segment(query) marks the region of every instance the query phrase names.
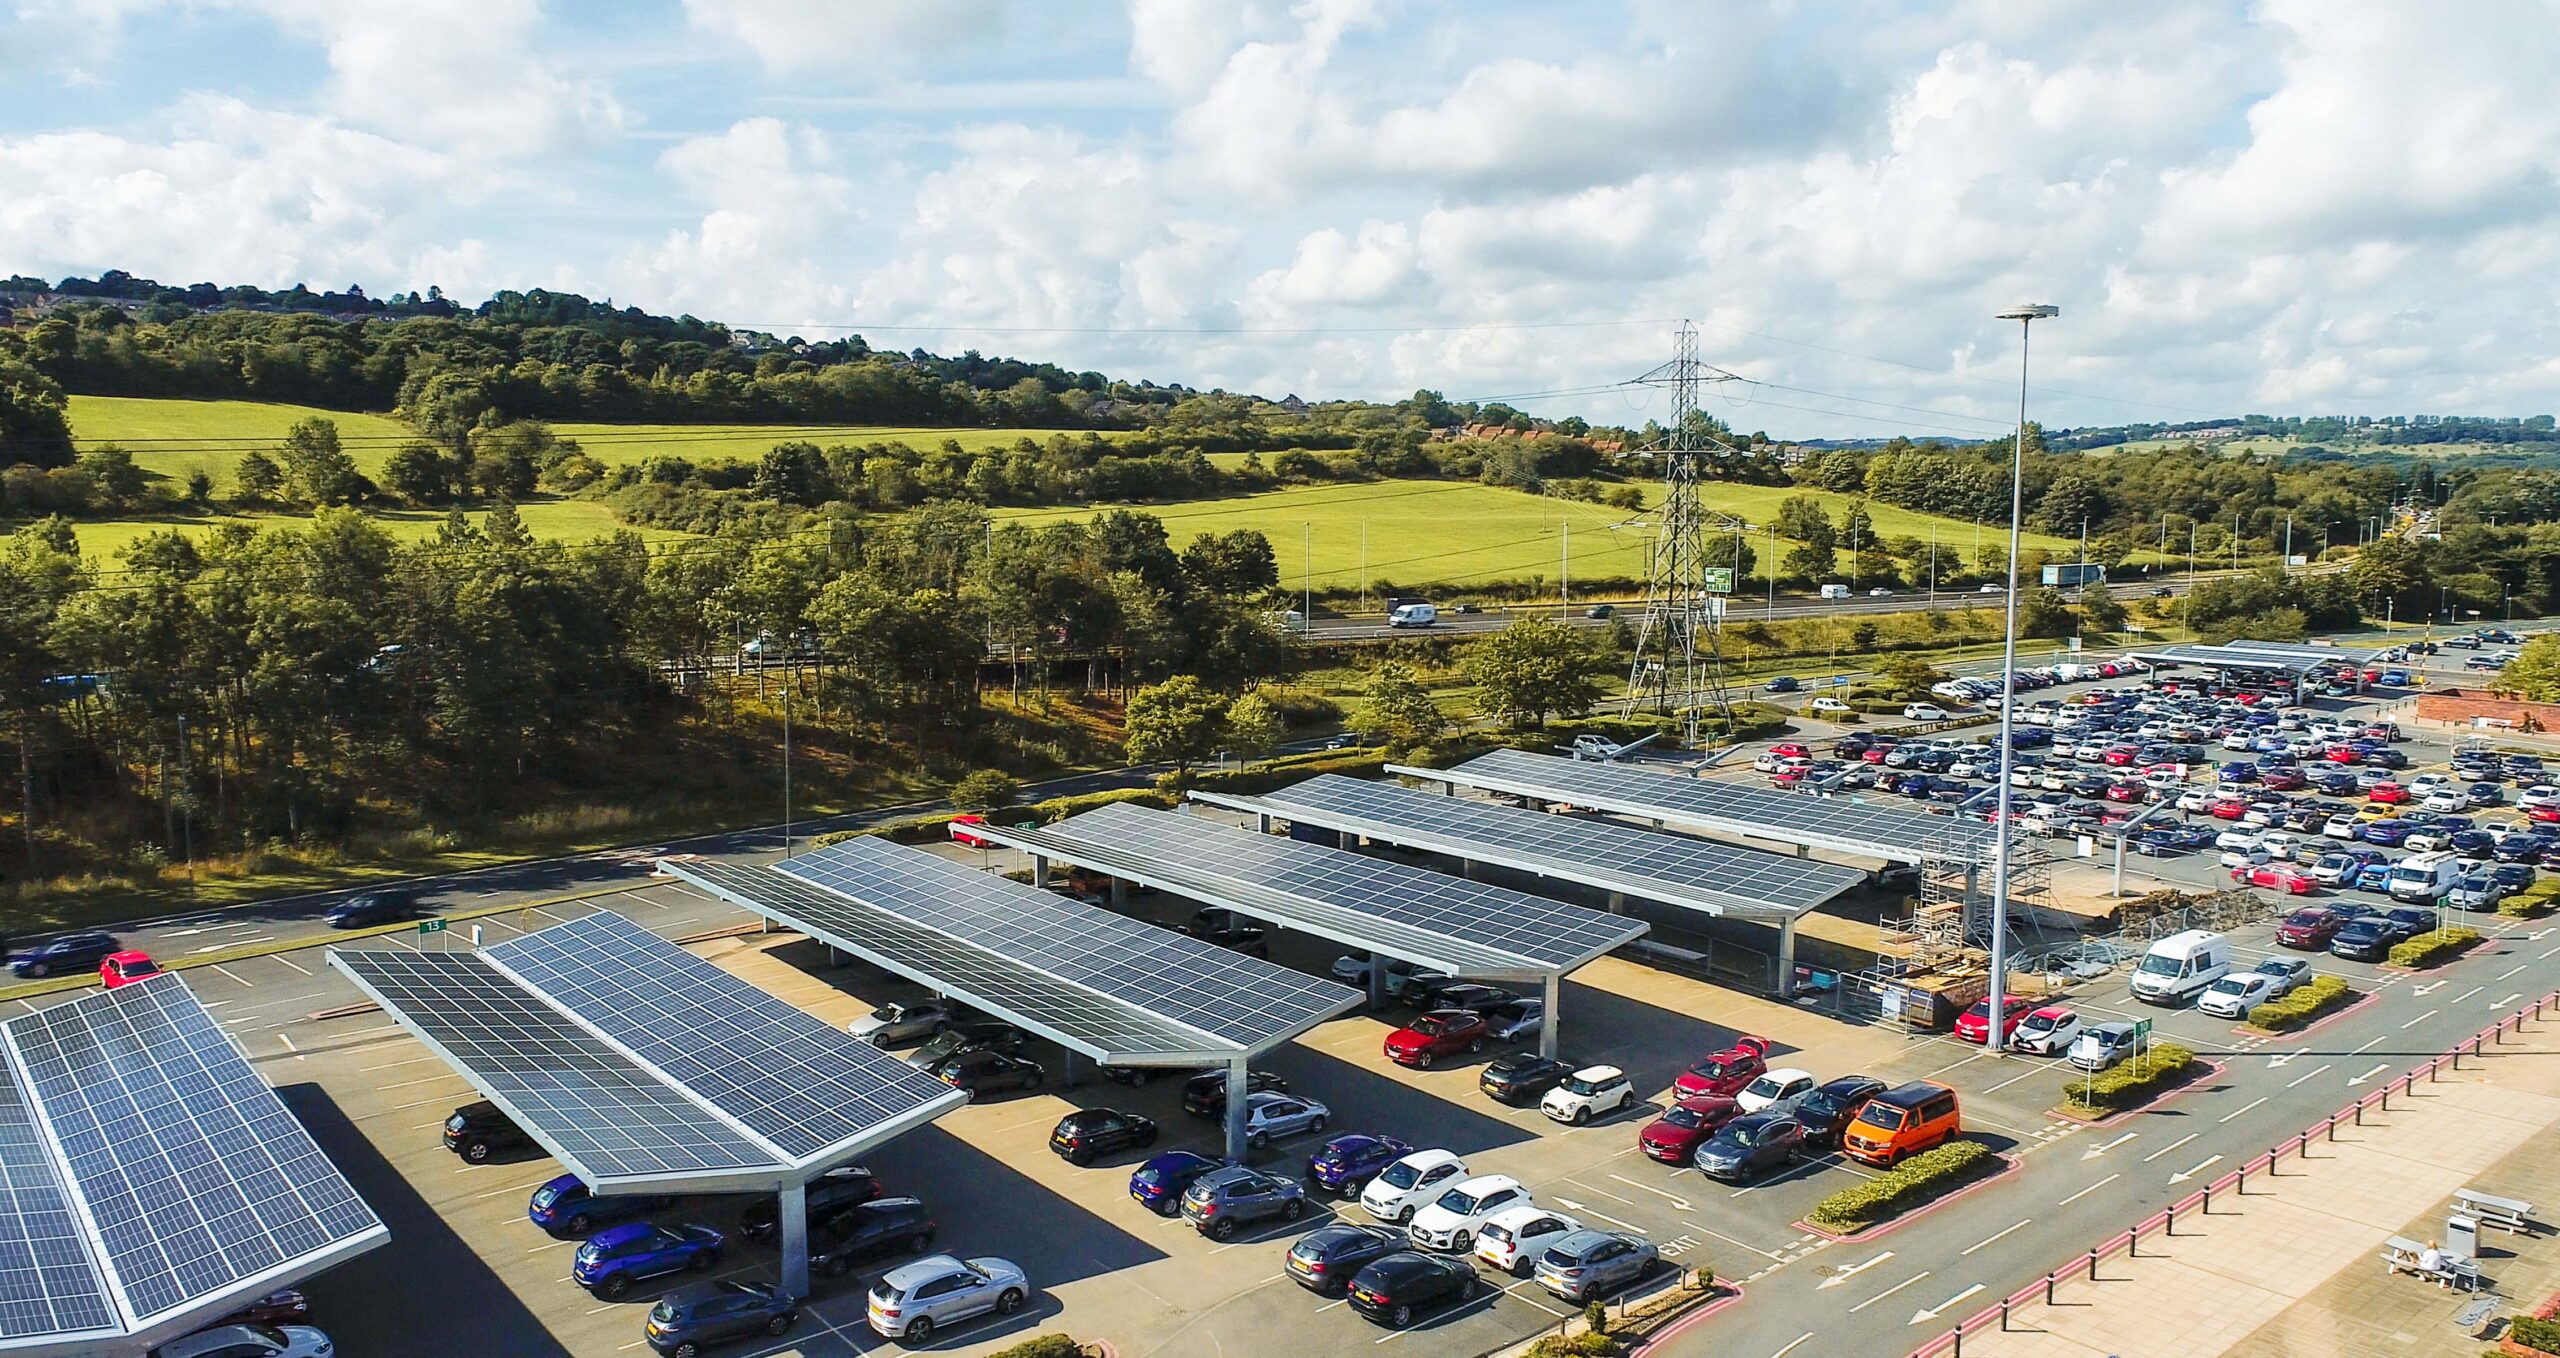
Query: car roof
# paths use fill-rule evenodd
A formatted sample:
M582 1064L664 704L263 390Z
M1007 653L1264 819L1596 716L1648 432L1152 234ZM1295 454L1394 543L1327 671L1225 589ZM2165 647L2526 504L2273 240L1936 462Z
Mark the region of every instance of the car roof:
M895 1290L902 1292L944 1276L963 1267L960 1259L948 1254L938 1254L919 1259L893 1269L882 1275L881 1282Z
M1399 1159L1399 1163L1410 1163L1419 1168L1429 1168L1440 1164L1460 1162L1460 1157L1454 1152L1444 1148L1431 1148L1411 1152Z
M1487 1224L1499 1224L1508 1227L1533 1217L1552 1215L1571 1221L1563 1212L1531 1202L1505 1207L1487 1219Z
M1574 1073L1576 1077L1595 1083L1604 1083L1625 1078L1625 1072L1620 1068L1609 1065L1596 1065L1578 1069Z
M1517 1178L1502 1174L1476 1174L1468 1177L1450 1186L1454 1189L1470 1189L1476 1195L1507 1187L1516 1188L1521 1186Z
M1809 1071L1792 1067L1778 1067L1767 1070L1761 1078L1765 1080L1774 1079L1784 1082L1791 1082L1797 1080L1811 1081L1815 1078Z
M2034 1010L2028 1017L2062 1018L2075 1016L2073 1010L2066 1006L2058 1005L2045 1005Z

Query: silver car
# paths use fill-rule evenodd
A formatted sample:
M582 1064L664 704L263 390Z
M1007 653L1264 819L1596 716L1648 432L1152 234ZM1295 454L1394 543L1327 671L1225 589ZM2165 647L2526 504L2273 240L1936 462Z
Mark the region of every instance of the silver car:
M1020 1310L1032 1292L1026 1275L1017 1265L999 1258L985 1257L964 1261L945 1253L911 1262L887 1273L870 1289L867 1299L867 1321L878 1334L910 1345L923 1343L942 1327L982 1314L1010 1315Z
M1659 1259L1657 1247L1641 1236L1587 1229L1564 1236L1540 1255L1534 1266L1534 1278L1553 1295L1577 1304L1593 1297L1606 1297L1645 1277Z
M1329 1122L1329 1106L1310 1098L1274 1091L1249 1094L1245 1118L1245 1130L1249 1145L1259 1148L1275 1139L1305 1132L1321 1132Z

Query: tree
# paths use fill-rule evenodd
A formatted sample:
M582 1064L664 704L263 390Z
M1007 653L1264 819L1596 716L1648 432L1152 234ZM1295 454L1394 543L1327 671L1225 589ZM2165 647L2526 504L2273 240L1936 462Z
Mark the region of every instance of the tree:
M1285 728L1278 711L1259 694L1246 693L1231 703L1226 714L1226 745L1238 758L1253 759L1267 756L1278 744Z
M1181 563L1186 573L1204 590L1233 599L1253 599L1278 587L1279 575L1274 551L1266 535L1256 530L1240 529L1200 535L1181 552Z
M1889 658L1879 663L1877 670L1883 681L1884 696L1912 700L1926 697L1932 686L1947 681L1952 675L1919 657L1902 655Z
M1460 668L1475 686L1480 709L1515 729L1541 728L1550 714L1581 712L1596 703L1600 693L1599 676L1607 662L1601 654L1570 629L1545 618L1523 618L1471 647Z
M98 506L109 511L129 510L143 499L148 484L147 477L129 452L114 444L105 444L81 452L75 464L78 471L89 483Z
M2078 621L2066 596L2057 588L2046 586L2027 591L2020 604L2018 626L2021 637L2057 638L2069 635L2075 631Z
M1365 739L1394 748L1410 749L1433 742L1446 728L1448 720L1420 682L1414 668L1406 662L1391 660L1379 664L1369 677L1365 702L1352 714L1348 725Z
M1790 496L1780 504L1776 524L1779 535L1802 544L1834 548L1838 541L1837 533L1820 501L1813 496Z
M422 441L411 441L394 451L385 462L382 475L385 487L408 503L423 505L445 502L451 498L451 477L446 457L435 445Z
M2084 591L2079 611L2087 628L2100 633L2119 633L2125 629L2128 619L2124 605L2102 586Z
M288 432L279 451L279 461L296 496L313 505L345 504L361 497L365 480L343 448L334 421L314 416L295 423Z
M185 496L189 503L200 508L210 505L214 488L214 482L209 472L199 466L188 473L185 483Z
M1862 619L1852 626L1850 635L1851 649L1859 654L1871 654L1880 640L1880 629L1874 621Z
M73 437L67 414L67 399L61 387L37 368L8 360L5 351L0 351L0 467L26 465L47 468L69 465L73 456Z
M988 815L1012 804L1019 798L1020 786L1011 776L995 769L980 769L965 775L953 783L948 792L949 803L957 810Z
M1125 725L1126 756L1134 763L1168 762L1174 765L1173 776L1177 783L1187 782L1191 766L1220 748L1228 703L1222 696L1206 688L1196 676L1178 675L1139 689L1128 700Z
M253 449L241 455L235 473L235 497L241 501L251 503L271 503L281 498L286 486L285 472L275 459L262 451Z
M2560 634L2543 634L2527 642L2519 651L2516 659L2508 663L2494 681L2496 688L2529 700L2543 702L2560 701Z
M1836 569L1836 550L1826 543L1799 541L1787 548L1780 569L1784 573L1818 585Z

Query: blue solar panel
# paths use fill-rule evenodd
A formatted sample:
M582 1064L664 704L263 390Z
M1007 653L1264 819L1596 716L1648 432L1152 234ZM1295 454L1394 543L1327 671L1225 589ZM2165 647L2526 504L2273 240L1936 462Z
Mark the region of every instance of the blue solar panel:
M381 1223L176 976L165 975L10 1020L6 1031L138 1328L379 1232Z
M601 912L489 948L482 955L794 1158L808 1157L952 1095L948 1085L610 912Z
M44 1144L24 1094L13 1073L0 1068L0 1338L14 1339L113 1328L117 1322L52 1153Z

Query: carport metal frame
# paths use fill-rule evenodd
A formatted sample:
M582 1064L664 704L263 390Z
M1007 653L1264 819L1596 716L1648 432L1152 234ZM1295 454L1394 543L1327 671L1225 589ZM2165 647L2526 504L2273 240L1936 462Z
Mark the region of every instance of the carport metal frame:
M1159 1014L1136 1001L1075 982L1017 960L1014 964L1050 976L1061 987L1145 1013L1166 1024L1199 1033L1199 1048L1132 1051L1107 1048L1064 1032L1032 1016L951 985L922 963L854 942L678 862L661 861L661 870L747 911L1016 1025L1073 1053L1081 1052L1101 1065L1191 1069L1220 1065L1228 1070L1228 1105L1224 1121L1226 1157L1241 1165L1247 1148L1244 1121L1250 1093L1247 1074L1251 1060L1292 1042L1314 1028L1359 1006L1363 1000L1355 991L1337 1007L1264 1042L1247 1046ZM903 916L837 889L790 876L794 887L824 891L858 906L906 920ZM971 831L995 839L994 826L977 825ZM962 938L963 946L980 946Z
M1375 962L1382 955L1457 977L1485 980L1535 981L1542 989L1541 1055L1555 1057L1559 1043L1561 977L1649 931L1643 921L1627 920L1623 936L1564 964L1551 966L1496 947L1472 943L1389 921L1322 899L1226 879L1211 871L1158 862L1146 856L1033 827L998 826L991 823L971 825L970 834L1021 850L1033 857L1035 884L1045 883L1051 861L1064 861L1113 876L1115 903L1123 880L1174 893L1226 911L1331 940L1371 955L1367 986L1372 1004L1384 1002L1385 970Z
M1483 862L1557 881L1569 882L1610 893L1613 907L1629 896L1717 916L1776 923L1780 933L1777 994L1784 999L1792 994L1796 921L1819 905L1796 909L1756 903L1720 893L1702 892L1638 874L1470 841L1345 813L1258 798L1192 790L1189 800L1256 816L1258 829L1268 833L1275 818L1459 859L1463 874L1474 863ZM1647 833L1632 827L1616 827L1631 835ZM1821 903L1825 904L1851 889L1846 886Z

